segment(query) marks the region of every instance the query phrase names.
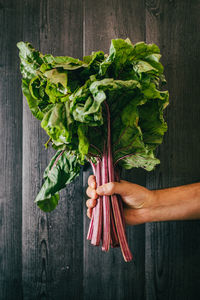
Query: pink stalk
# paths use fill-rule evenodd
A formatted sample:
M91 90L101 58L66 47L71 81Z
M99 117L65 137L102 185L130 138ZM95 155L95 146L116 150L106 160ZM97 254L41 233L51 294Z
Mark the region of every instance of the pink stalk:
M103 238L102 249L103 251L107 251L109 250L110 242L110 201L109 196L105 195L103 197ZM107 159L107 154L104 146L104 152L102 160L102 184L104 184L108 182L108 178Z
M111 196L111 201L113 210L114 218L118 236L121 249L124 259L127 262L132 260L132 255L129 248L126 237L124 227L122 221L119 205L117 198L115 194ZM107 149L108 147L108 167L109 181L111 182L115 180L114 174L114 170L112 157L111 142L110 122L110 113L108 105L105 100L105 104L107 112L108 132Z
M88 232L87 237L88 240L91 240L92 239L93 229L94 218L94 214L92 214L92 217L90 223Z
M93 175L97 176L96 175L96 166L90 159L89 161L92 167L93 173Z
M121 216L120 210L116 195L112 195L111 198L113 210L116 227L120 244L121 250L125 261L127 262L132 260L132 258L133 258L128 245L124 229Z
M123 210L123 205L122 200L120 195L117 195L119 206L122 219L122 221L124 229L125 231L125 220ZM115 179L118 183L120 181L119 170L120 169L116 169L115 175Z
M122 223L125 231L125 221L123 209L123 205L122 200L120 195L117 195L117 197L119 205L120 212L122 220Z
M102 196L98 196L100 197L97 200L97 204L93 210L93 230L91 242L94 245L98 245L100 244L102 228ZM101 164L100 160L97 164L96 169L96 178L97 186L100 186L101 184Z
M128 154L121 157L117 159L115 163L114 164L115 167L119 161L127 157L133 156L135 153L130 153L132 154Z
M119 247L119 240L118 238L116 229L114 219L113 212L111 208L110 220L111 218L111 237L112 245L111 243L112 248L117 247Z
M92 238L93 231L94 217L94 209L92 215L92 216L89 227L87 237L88 240L91 240ZM91 167L92 165L93 174L96 175L96 165L91 161L90 160Z

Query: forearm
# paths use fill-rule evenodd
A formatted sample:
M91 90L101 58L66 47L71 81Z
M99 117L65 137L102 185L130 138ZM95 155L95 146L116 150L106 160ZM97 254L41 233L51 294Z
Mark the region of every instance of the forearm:
M87 206L93 208L96 204L90 201L97 199L98 195L107 195L120 194L124 204L124 215L126 224L133 225L142 224L148 222L179 220L185 220L200 219L200 182L183 186L151 191L148 189L136 184L121 180L120 182L114 182L105 184L97 189L97 193L95 192L94 187L90 186L87 193L90 198ZM94 181L94 178L90 179ZM91 211L90 216L91 218Z
M154 195L153 200L149 203L149 207L146 208L144 212L147 218L147 222L160 221L181 220L185 220L200 219L200 183L194 183L196 184L191 184L178 187L152 191Z

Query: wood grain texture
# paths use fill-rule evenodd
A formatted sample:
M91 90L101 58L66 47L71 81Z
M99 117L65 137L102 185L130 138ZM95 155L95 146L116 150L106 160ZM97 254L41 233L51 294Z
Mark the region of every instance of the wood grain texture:
M198 37L200 2L196 0L145 0L113 0L109 1L75 0L9 0L0 2L0 26L1 30L0 41L0 68L1 72L0 85L0 133L1 143L0 160L2 164L0 180L0 300L70 299L96 300L100 299L113 300L127 300L131 299L142 300L195 300L200 298L200 221L154 223L127 228L128 241L134 256L134 263L125 263L119 249L111 249L109 253L102 252L100 248L92 246L86 239L89 223L85 208L87 180L92 168L85 166L79 177L62 192L59 205L54 212L46 214L39 210L33 201L41 187L43 172L54 152L51 148L46 151L43 145L48 138L40 126L40 122L33 117L28 107L26 99L22 99L18 52L15 44L21 40L28 41L44 53L51 53L55 55L67 55L81 59L83 55L88 55L92 51L103 50L108 54L111 38L130 38L133 43L144 40L160 45L170 97L170 103L165 115L169 128L162 145L157 152L162 164L149 174L142 170L123 171L122 178L154 189L175 186L199 181L200 175L199 161L200 145L200 110L199 93L200 61L199 57L200 41Z
M47 141L47 136L40 126L40 122L34 119L24 98L23 139L23 252L23 279L24 299L80 299L82 292L83 241L82 210L82 175L74 183L67 186L66 190L61 193L61 198L58 207L54 212L47 214L43 213L33 202L41 186L43 173L54 152L52 149L45 150L43 144ZM45 53L51 53L54 55L67 55L82 58L82 6L81 1L43 1L26 1L24 11L24 40L30 41L34 47Z
M9 0L3 2L0 6L0 26L1 30L0 39L0 102L1 106L0 111L0 137L1 141L0 160L1 164L0 179L0 299L12 300L15 299L21 299L22 295L21 274L22 267L21 260L21 233L22 219L21 215L22 199L22 112L21 89L21 82L15 79L20 77L16 44L18 40L22 38L22 15L21 11L22 5L22 1L18 1L17 6L13 0Z
M125 263L122 256L120 249L112 249L107 253L102 252L100 247L93 247L86 239L89 222L85 216L84 227L84 299L105 299L109 300L114 299L144 299L144 236L144 225L140 226L127 228L127 234L130 246L134 256L134 261L130 263ZM84 55L89 55L91 51L102 50L108 54L111 38L124 38L129 37L134 43L145 39L145 19L143 1L100 1L94 2L90 0L86 0L84 12ZM135 171L123 172L123 178L145 185L145 172ZM92 170L89 170L84 173L84 186L87 187L87 179Z
M23 295L25 299L36 299L41 298L46 299L48 294L48 283L50 274L50 270L48 262L49 252L48 227L48 220L47 215L40 211L35 204L34 200L41 185L41 181L44 169L48 162L48 158L43 146L46 136L40 127L40 123L32 115L29 109L25 96L23 99L23 226L22 230L23 244L22 250L23 258ZM35 48L40 49L40 1L26 1L24 4L24 13L23 36L23 41L29 41Z
M200 123L200 108L199 95L200 91L198 81L200 74L200 64L199 53L200 41L196 34L198 30L200 5L199 1L182 1L146 1L146 38L147 42L154 42L160 46L161 52L163 54L162 61L165 67L165 72L170 94L170 104L167 109L166 118L169 128L162 145L159 150L159 156L161 160L161 165L157 168L155 172L149 174L147 178L147 187L154 189L186 184L199 181L200 175L199 161L200 145L199 125ZM196 299L200 298L200 262L199 258L200 244L199 236L200 234L200 221L189 221L187 222L171 222L152 224L146 224L146 257L145 261L146 271L146 299L171 299L175 300Z

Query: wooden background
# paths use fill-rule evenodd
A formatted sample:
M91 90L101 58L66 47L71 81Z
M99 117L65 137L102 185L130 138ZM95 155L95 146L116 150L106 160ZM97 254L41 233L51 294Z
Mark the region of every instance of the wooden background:
M80 58L94 50L104 50L107 54L111 38L130 38L134 43L139 41L154 42L160 46L170 97L170 104L166 113L166 118L169 128L158 154L162 164L153 172L149 173L138 169L123 173L123 178L154 189L180 185L200 181L200 90L199 86L200 68L200 42L199 31L200 1L196 0L108 0L0 0L0 97L1 101L0 120L0 160L1 164L0 181L0 300L21 299L45 299L124 300L128 299L143 300L167 299L174 300L193 300L200 299L200 221L152 223L128 228L128 237L131 249L134 254L134 263L124 263L119 249L105 253L90 245L86 239L89 221L86 216L85 206L87 179L92 169L84 168L76 181L68 186L62 194L62 198L58 207L54 212L46 214L40 211L33 202L36 195L39 190L44 169L53 153L51 149L45 150L43 145L47 138L38 121L33 117L21 92L21 80L16 43L21 40L28 41L44 53L51 53L55 55L67 55Z

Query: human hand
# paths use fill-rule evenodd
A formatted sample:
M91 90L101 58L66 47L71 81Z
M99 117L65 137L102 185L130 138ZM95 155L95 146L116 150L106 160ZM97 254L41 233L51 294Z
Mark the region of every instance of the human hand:
M108 183L96 188L96 180L94 175L90 175L88 179L88 187L86 192L89 198L86 203L87 208L87 214L90 219L92 215L92 209L96 206L98 195L105 195L120 194L123 201L124 207L124 212L125 222L130 225L142 224L149 221L150 217L150 208L155 198L154 191L151 191L144 187L139 185L122 180L119 182L112 182Z

